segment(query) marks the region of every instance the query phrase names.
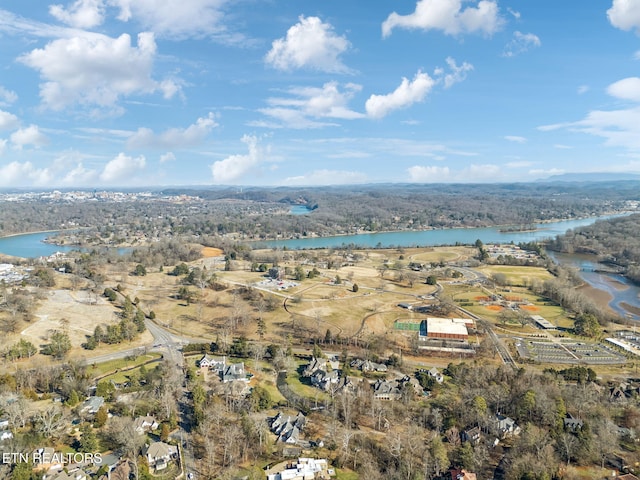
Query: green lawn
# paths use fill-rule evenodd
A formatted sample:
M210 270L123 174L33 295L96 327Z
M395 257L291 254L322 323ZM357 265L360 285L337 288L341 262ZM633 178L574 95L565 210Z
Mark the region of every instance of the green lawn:
M105 362L99 363L89 367L90 373L97 377L98 377L107 373L126 368L138 366L148 361L157 360L161 359L162 355L158 353L147 353L149 354L140 355L132 359L128 357L127 358L117 359Z

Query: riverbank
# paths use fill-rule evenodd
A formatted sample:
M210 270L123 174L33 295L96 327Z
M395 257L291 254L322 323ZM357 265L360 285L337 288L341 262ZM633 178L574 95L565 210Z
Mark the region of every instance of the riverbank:
M582 286L578 287L578 291L579 291L585 295L590 299L600 308L608 313L612 315L617 315L617 312L611 308L609 304L615 298L610 293L604 290L599 289L585 282Z

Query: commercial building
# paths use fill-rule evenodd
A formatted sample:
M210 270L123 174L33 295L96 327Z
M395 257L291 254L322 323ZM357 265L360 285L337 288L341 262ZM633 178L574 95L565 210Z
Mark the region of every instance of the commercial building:
M439 340L468 342L468 332L465 319L441 318L428 318L420 323L419 339L422 341Z

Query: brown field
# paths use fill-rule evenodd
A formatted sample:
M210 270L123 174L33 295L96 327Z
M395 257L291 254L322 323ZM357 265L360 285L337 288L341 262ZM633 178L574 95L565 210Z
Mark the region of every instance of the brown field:
M498 305L486 305L485 308L492 311L500 311L504 308Z
M224 254L223 250L219 248L209 247L203 247L202 250L202 254L204 258L217 257L224 256Z

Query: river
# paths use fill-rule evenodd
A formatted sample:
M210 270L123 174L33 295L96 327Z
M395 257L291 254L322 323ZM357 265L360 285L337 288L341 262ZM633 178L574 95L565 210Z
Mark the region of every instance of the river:
M59 246L43 242L47 238L56 235L57 231L51 232L41 232L17 235L0 238L0 253L16 257L29 258L35 258L52 255L57 252L66 252L79 249L79 247L65 246Z
M351 244L361 247L400 247L472 244L478 239L485 243L515 243L535 241L541 241L564 233L568 230L591 224L600 219L612 218L618 214L599 217L538 224L536 230L523 232L501 232L499 228L484 228L450 229L372 233L314 238L306 238L261 242L255 247L301 249L310 249L340 247ZM595 272L598 267L596 260L591 257L572 255L556 255L559 261L576 265L581 271L582 277L591 285L610 294L613 298L610 304L611 308L624 316L629 315L639 321L640 316L632 314L623 308L623 302L640 308L640 288L621 275ZM0 238L0 253L17 257L32 258L51 255L58 251L63 252L81 249L78 247L60 246L43 242L48 237L58 232L40 232ZM125 251L130 249L119 249Z
M310 237L282 240L256 242L255 246L259 248L313 249L326 248L336 248L348 245L354 245L365 248L382 247L405 247L451 245L460 244L474 244L478 238L484 243L516 243L536 241L541 241L564 233L570 229L592 224L597 220L610 218L621 215L609 215L598 217L536 224L536 230L519 232L501 232L500 227L482 228L449 228L433 230L386 232L320 237Z

